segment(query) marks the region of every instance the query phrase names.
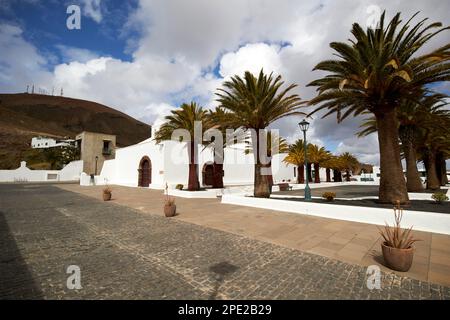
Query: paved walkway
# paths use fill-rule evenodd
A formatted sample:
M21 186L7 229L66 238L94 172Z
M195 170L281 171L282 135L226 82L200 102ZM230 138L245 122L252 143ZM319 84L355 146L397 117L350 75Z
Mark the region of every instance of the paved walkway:
M380 290L368 290L366 284L366 268L225 232L152 214L146 214L130 208L100 201L48 185L0 185L0 298L17 298L160 299L310 299L314 298L329 299L450 299L450 288L424 282L391 274L382 273ZM80 266L82 290L69 290L66 286L68 275L66 271L69 265ZM117 197L132 197L132 190L116 187L115 192ZM181 217L194 208L183 207L186 203L180 200ZM209 211L210 215L227 215L227 211ZM161 202L153 202L152 207L157 208ZM147 201L157 200L149 197Z
M381 238L375 225L315 217L240 206L221 204L217 199L194 199L176 198L178 216L174 219L192 223L224 231L302 251L340 260L344 262L358 264L363 266L378 265L387 272L394 272L383 266L380 246ZM417 242L413 266L409 272L397 274L417 279L450 286L450 236L416 231L415 236L423 241ZM113 186L113 203L128 206L150 214L161 216L164 196L162 191L143 188L135 188L119 186ZM94 198L101 199L102 186L88 187L83 187L76 185L59 185L60 188L80 193Z

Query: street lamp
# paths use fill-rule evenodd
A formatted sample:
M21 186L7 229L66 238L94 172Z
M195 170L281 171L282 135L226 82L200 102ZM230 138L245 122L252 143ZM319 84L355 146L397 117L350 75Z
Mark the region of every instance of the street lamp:
M305 201L311 201L311 191L309 187L309 174L308 170L307 153L306 130L307 131L309 127L309 122L308 122L304 119L303 121L299 123L299 128L303 131L304 137L304 152L306 175L305 195L304 197Z
M97 175L97 168L98 156L96 156L95 159L95 175Z

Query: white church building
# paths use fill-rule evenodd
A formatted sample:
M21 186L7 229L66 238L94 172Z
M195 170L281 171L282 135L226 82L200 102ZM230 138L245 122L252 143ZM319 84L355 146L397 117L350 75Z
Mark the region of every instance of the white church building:
M171 189L180 184L187 186L189 167L189 161L186 143L171 141L164 141L158 144L151 138L134 145L116 150L115 159L104 161L100 176L96 177L95 184L104 184L104 183L139 187L147 187L155 189L163 189L167 183ZM242 145L224 148L223 178L224 186L243 185L252 184L254 179L254 165L253 154L246 155ZM272 170L274 182L296 182L296 167L282 162L287 154L277 154L272 159ZM198 146L199 159L198 164L200 187L207 187L211 185L208 181L208 172L213 163L213 150ZM84 181L90 177L82 177L82 184L90 184Z
M154 189L163 189L167 183L170 188L175 188L176 185L181 184L186 188L188 182L189 160L186 142L179 142L170 140L157 143L152 137L137 144L115 150L115 158L104 162L100 175L95 177L95 182L89 175L82 175L80 181L81 185L100 184L112 184L139 187L148 187ZM252 185L254 180L254 154L245 154L245 144L241 143L224 148L223 173L223 186ZM277 154L272 157L272 171L274 183L289 182L295 183L297 179L297 167L283 162L287 154ZM209 177L214 159L213 150L198 144L198 165L199 181L201 188L210 187ZM325 179L325 171L322 178Z

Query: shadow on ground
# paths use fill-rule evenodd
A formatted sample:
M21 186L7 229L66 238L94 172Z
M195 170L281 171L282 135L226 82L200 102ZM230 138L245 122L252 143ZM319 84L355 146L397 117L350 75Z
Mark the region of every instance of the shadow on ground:
M0 299L6 300L19 299L42 299L42 293L39 287L35 282L32 275L27 266L22 256L6 220L4 212L0 212Z

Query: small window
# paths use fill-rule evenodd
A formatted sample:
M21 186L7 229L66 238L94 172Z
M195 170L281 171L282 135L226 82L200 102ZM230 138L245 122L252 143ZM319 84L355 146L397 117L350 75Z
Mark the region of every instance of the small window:
M296 177L296 169L298 168L294 167L293 170L294 168L294 177Z
M103 147L102 151L103 155L110 155L111 153L111 141L105 140L103 142Z

